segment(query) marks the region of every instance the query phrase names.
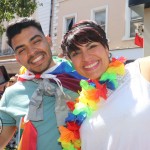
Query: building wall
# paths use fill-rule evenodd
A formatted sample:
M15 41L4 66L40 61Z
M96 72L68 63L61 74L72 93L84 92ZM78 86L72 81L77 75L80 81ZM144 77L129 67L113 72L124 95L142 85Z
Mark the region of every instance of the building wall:
M35 14L36 14L36 19L40 21L41 25L45 35L48 35L49 34L50 20L51 6L51 0L38 0L41 4L42 2L42 5L38 7Z
M135 59L143 56L143 49L142 49L138 47L134 44L134 39L129 39L125 38L125 34L126 30L125 28L126 20L126 7L128 0L124 0L120 1L121 0L116 0L115 3L111 0L91 0L93 1L87 0L58 0L54 0L55 2L55 8L53 20L55 20L55 23L53 23L53 29L55 29L52 36L53 42L53 48L55 53L57 53L61 52L60 44L64 33L63 32L63 28L64 22L63 18L68 15L73 14L77 15L76 16L76 22L86 19L91 19L91 13L92 9L94 9L102 7L106 7L108 8L107 27L107 37L109 41L110 49L113 54L114 55L119 57L120 55L124 55L125 53L125 57L133 59ZM132 50L132 54L131 56L131 52Z

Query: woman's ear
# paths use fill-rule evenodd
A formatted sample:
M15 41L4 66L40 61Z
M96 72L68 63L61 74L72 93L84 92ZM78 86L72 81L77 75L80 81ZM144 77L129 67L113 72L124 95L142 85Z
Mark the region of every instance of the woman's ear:
M109 57L110 57L110 53L108 49L106 47L106 53L108 56Z
M50 36L48 35L44 36L46 37L47 41L50 45L51 47L52 45L52 41Z

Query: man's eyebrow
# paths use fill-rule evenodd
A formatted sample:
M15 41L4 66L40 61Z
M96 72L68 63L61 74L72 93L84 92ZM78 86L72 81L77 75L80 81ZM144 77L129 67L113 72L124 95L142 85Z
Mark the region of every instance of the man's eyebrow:
M32 37L31 37L29 41L31 42L32 41L36 38L39 37L43 37L40 35L36 35ZM24 46L23 44L21 45L20 45L15 48L15 52L20 48Z
M20 48L24 46L25 45L21 45L17 46L14 50L15 52Z
M36 35L32 37L29 41L31 41L38 37L42 37L41 38L43 37L40 35Z

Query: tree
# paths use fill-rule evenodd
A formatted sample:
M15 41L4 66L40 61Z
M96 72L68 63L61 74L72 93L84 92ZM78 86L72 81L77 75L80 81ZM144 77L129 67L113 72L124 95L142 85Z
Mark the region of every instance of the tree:
M4 22L8 22L14 18L16 17L14 16L24 17L31 16L34 12L36 10L38 2L37 4L35 1L36 0L0 0L0 35L2 35L2 34L5 30Z

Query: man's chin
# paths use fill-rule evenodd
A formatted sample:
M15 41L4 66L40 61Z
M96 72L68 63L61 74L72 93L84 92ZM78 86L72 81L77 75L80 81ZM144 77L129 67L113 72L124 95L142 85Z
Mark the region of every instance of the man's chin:
M36 69L34 69L36 68L29 70L35 74L41 74L47 70L48 68L49 67L44 68L40 68L40 67Z
M27 70L29 70L35 74L37 74L42 73L48 69L49 69L50 65L51 64L46 62L45 64L43 61L43 63L35 65L29 66L31 67Z

